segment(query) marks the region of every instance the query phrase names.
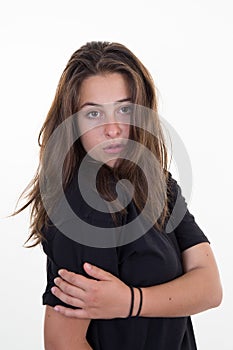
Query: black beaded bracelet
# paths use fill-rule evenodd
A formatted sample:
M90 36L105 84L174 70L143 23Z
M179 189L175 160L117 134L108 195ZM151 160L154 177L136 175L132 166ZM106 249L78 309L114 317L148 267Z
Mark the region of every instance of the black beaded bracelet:
M142 291L140 287L137 287L137 288L139 291L140 295L140 299L138 311L135 317L138 317L140 314L142 307L143 298Z
M131 293L131 302L129 314L127 318L133 317L132 316L134 304L134 291L132 286L129 286Z

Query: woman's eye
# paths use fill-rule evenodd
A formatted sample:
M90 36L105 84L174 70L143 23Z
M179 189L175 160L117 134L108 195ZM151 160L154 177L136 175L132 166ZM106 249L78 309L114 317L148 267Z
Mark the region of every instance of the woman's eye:
M91 119L95 119L100 117L101 115L99 111L91 111L87 113L86 116Z
M119 111L120 111L121 114L127 114L127 115L131 114L132 111L131 106L127 106L129 105L125 106L122 106Z

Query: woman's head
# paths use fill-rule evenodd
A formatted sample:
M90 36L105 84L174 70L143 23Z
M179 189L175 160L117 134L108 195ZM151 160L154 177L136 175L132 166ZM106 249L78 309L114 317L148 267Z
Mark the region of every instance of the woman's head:
M112 75L119 76L124 80L125 88L131 103L146 107L154 111L153 129L156 129L157 138L151 137L146 131L131 127L130 138L140 142L150 147L156 147L156 151L161 159L162 167L165 164L164 153L160 143L162 137L162 133L157 115L157 103L154 84L149 72L135 55L127 48L123 45L118 43L100 42L90 42L78 49L71 57L60 79L54 100L40 134L40 141L43 149L47 143L51 135L58 125L62 123L67 118L80 110L82 104L84 85L85 89L93 79L98 79ZM80 140L74 144L65 161L69 163L69 156L73 164L80 161L85 154L81 145ZM64 173L69 175L70 164L64 165ZM67 131L67 138L73 138L71 131ZM111 102L107 95L102 99Z
M48 218L41 199L39 184L40 173L43 168L44 154L48 142L55 129L69 117L77 113L78 127L82 134L81 138L74 142L65 159L63 166L63 182L64 188L68 185L87 151L95 145L96 139L102 135L94 132L99 128L91 130L92 134L85 132L85 125L80 121L86 109L92 104L97 104L114 111L119 118L126 117L127 120L108 120L107 130L105 127L105 138L99 141L107 141L106 149L103 153L107 154L106 162L110 167L114 167L113 171L116 178L126 178L130 180L135 190L133 199L137 207L141 210L145 204L147 198L148 190L145 178L141 176L141 171L135 162L124 159L108 161L108 156L114 154L115 158L120 155L128 138L132 139L148 148L155 156L162 168L166 170L167 156L160 124L157 114L157 103L154 83L148 71L136 56L122 44L105 42L89 42L73 53L59 81L54 100L39 135L39 143L41 147L39 169L32 183L31 191L28 196L29 200L26 206L32 202L32 235L28 238L35 238L38 244L41 240L41 229ZM141 105L153 111L152 129L156 131L156 137L144 129L129 125L130 109L128 104ZM107 184L106 177L108 172L104 166L101 173L99 172L97 187L104 197L111 201L114 196ZM56 162L60 155L64 140L74 139L74 130L65 130L66 134L64 139L56 144L51 151L51 164ZM150 159L145 159L143 165L146 175L153 177L153 181L157 182L158 169L157 164L153 166ZM154 206L160 190L155 186ZM144 157L139 147L137 158ZM117 138L118 145L109 145L109 141L114 143ZM91 109L92 113L89 117L96 116L95 110ZM161 216L165 218L166 207ZM151 207L151 212L155 211ZM110 119L112 114L109 112Z
M83 46L75 52L72 55L64 71L60 80L57 92L57 99L60 100L63 105L64 110L68 108L69 116L77 111L80 101L80 87L83 81L90 76L107 74L108 73L117 73L124 74L128 81L131 98L133 103L145 106L154 110L157 108L156 102L155 91L152 79L148 71L136 56L127 48L123 45L118 43L100 42L90 42Z

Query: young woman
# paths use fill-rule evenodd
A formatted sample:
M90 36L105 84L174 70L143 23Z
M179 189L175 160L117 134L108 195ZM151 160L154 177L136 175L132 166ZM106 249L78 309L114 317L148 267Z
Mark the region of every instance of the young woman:
M42 301L46 306L44 332L46 350L61 350L65 349L124 350L194 350L196 346L190 315L218 306L221 301L221 287L218 271L209 242L188 210L180 188L167 169L167 153L157 112L157 103L154 85L149 72L132 52L120 43L92 42L83 46L72 55L61 77L54 100L40 134L41 146L40 163L30 191L28 204L32 204L31 233L29 239L35 239L35 245L41 243L47 256L47 285ZM172 218L172 230L167 234L166 227ZM176 218L177 213L183 213L181 219Z

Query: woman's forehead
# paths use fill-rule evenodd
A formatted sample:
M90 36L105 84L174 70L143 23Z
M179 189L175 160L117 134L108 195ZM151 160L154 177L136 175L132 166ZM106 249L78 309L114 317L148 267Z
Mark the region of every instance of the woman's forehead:
M118 102L123 100L130 99L130 95L129 86L127 80L123 74L117 73L109 73L102 75L96 75L86 78L83 82L80 89L80 106L88 105L100 105L108 103Z

